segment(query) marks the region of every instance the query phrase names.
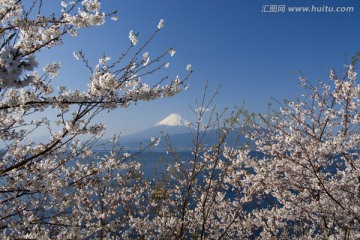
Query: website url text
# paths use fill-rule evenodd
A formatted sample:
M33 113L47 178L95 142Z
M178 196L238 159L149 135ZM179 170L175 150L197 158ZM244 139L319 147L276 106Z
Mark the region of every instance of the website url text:
M261 12L266 13L283 13L287 12L302 13L300 12L307 13L347 13L354 12L355 8L351 6L343 7L337 7L324 5L320 6L314 6L316 5L308 6L296 6L276 5L263 5L261 11Z

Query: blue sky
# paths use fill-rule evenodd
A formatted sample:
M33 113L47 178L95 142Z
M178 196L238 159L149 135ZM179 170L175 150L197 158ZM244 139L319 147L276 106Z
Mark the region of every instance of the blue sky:
M345 53L351 56L360 49L360 32L357 28L360 17L360 2L356 0L343 1L319 0L314 1L298 0L180 0L120 0L115 1L105 0L102 4L104 11L118 10L119 21L115 22L108 20L105 26L82 30L77 38L65 38L64 45L41 53L40 57L41 63L60 61L64 64L58 81L64 82L74 88L84 88L88 82L89 73L84 66L73 58L73 51L83 50L92 61L93 65L97 64L97 59L105 53L115 59L129 46L128 34L130 30L140 32L139 41L143 41L152 33L160 19L165 19L165 27L149 48L149 53L162 51L173 46L177 53L170 61L170 66L166 73L171 76L185 76L185 66L191 62L194 72L188 83L191 88L171 98L139 103L126 109L118 109L109 114L105 113L97 118L107 125L111 133L120 132L126 134L144 129L151 126L172 113L178 113L190 120L195 119L188 106L195 105L195 100L201 98L206 80L210 83L210 94L222 83L222 89L216 99L218 109L240 105L244 102L247 109L256 112L264 112L271 97L281 100L299 95L300 90L295 82L300 71L310 80L327 79L327 73L330 68L340 69L346 62ZM265 13L260 11L264 5L309 6L354 7L354 13L289 13Z

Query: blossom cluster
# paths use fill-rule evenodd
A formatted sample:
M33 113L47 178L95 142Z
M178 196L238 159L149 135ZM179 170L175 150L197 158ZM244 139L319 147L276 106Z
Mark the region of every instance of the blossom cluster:
M131 47L114 62L108 55L98 60L98 65L93 68L89 66L85 54L81 51L74 54L77 59L84 62L91 71L87 90L83 91L69 89L65 86L55 86L55 80L61 68L61 62L50 63L40 69L35 55L43 48L50 48L63 44L63 37L67 35L76 36L80 28L96 26L104 24L106 17L117 20L116 12L108 14L101 11L101 3L97 0L86 0L71 2L61 0L61 13L54 13L49 16L41 15L45 1L34 1L28 10L21 0L3 0L0 7L0 105L0 137L1 143L0 180L0 237L5 239L18 238L87 238L93 236L97 237L100 229L109 239L109 234L127 235L129 228L128 219L139 217L142 213L138 212L136 216L132 212L135 208L144 205L145 198L134 199L135 195L140 196L145 193L146 187L139 182L141 178L140 164L129 160L133 156L126 152L119 154L114 151L107 155L99 156L91 150L105 132L106 126L102 123L94 123L94 118L103 111L128 106L133 102L154 100L158 98L172 96L180 91L183 83L190 74L181 79L177 77L167 83L163 81L171 77L165 76L154 83L146 83L147 76L166 67L164 63L156 64L166 57L168 51L158 56L152 56L154 60L150 61L149 52L145 51L146 43L135 49L141 42L135 33L130 32ZM32 140L33 133L48 131L48 140ZM164 20L160 20L150 42L164 26ZM159 145L160 138L153 138L148 147ZM114 219L104 229L98 222ZM126 58L133 59L125 64Z
M356 73L352 64L347 69L345 77L339 77L331 70L329 83L319 82L321 90L314 86L304 78L300 79L301 85L309 92L305 99L296 102L290 101L281 110L280 115L270 116L262 116L261 122L253 125L257 128L248 135L255 142L257 151L266 155L259 161L245 160L247 167L255 173L247 176L245 184L249 186L249 194L257 198L268 196L274 199L269 208L257 212L257 218L262 219L266 225L261 223L257 226L264 229L262 237L267 238L273 236L296 236L321 237L337 239L347 232L355 238L359 237L359 197L356 193L360 185L357 177L360 165L358 150L360 145L359 120L359 101L360 85L356 83ZM295 226L290 229L285 229L290 222ZM273 220L269 221L269 216L274 216ZM256 188L258 192L250 192Z
M34 54L27 55L19 48L9 46L4 48L0 50L0 84L2 88L7 87L22 87L32 81L32 75L26 75L25 72L33 70L39 65L35 58Z
M76 12L74 11L75 7L79 2L70 2L69 4L64 1L60 2L63 8L59 17L55 17L55 13L50 17L38 15L35 19L24 17L27 13L21 1L11 0L1 1L0 13L1 19L1 34L3 38L3 44L1 48L0 61L2 86L14 86L31 81L30 77L24 76L20 78L24 71L32 71L37 65L34 53L45 47L50 47L62 44L62 37L67 34L74 36L78 35L76 30L85 27L97 26L104 24L106 14L100 12L100 1L96 0L85 0L81 1L82 7ZM39 5L39 10L41 9L42 5Z

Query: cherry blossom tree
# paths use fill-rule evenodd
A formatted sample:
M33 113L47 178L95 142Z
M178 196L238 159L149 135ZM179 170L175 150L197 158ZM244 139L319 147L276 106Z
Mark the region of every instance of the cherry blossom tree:
M36 57L40 49L56 47L63 44L65 35L76 36L81 28L104 25L106 18L117 19L116 12L106 13L101 11L100 0L79 0L71 2L60 1L58 11L48 15L44 15L46 3L42 1L25 2L20 0L1 0L0 11L0 135L2 145L0 167L0 226L2 238L63 238L104 237L108 234L121 231L124 227L128 228L127 219L131 216L133 207L141 204L141 198L135 199L143 190L135 184L139 164L127 160L132 157L119 151L102 156L98 156L90 149L101 136L106 126L93 123L94 117L101 112L127 107L132 103L173 96L180 91L191 71L182 79L176 77L172 79L166 75L150 83L143 82L147 75L160 71L170 65L163 59L175 55L175 50L171 48L156 56L151 56L145 49L164 26L164 20L160 20L153 34L146 41L142 40L131 30L129 34L129 47L119 56L112 61L109 55L99 59L99 64L92 67L83 52L74 53L75 57L83 62L89 68L90 76L86 91L72 90L55 80L62 63L56 62L40 67ZM51 139L47 142L39 143L30 139L40 129L47 129ZM57 116L54 122L45 115L37 117L50 109L52 115ZM81 142L78 136L88 136L87 141ZM156 138L150 145L156 143Z
M305 93L295 101L284 101L279 111L272 110L266 115L249 114L241 108L220 125L221 119L215 115L204 126L201 120L208 106L200 105L198 115L197 130L194 135L192 157L183 158L173 149L173 161L168 166L168 175L152 188L148 188L144 193L148 215L132 219L137 236L145 238L184 239L239 239L244 238L259 239L356 239L360 237L359 209L360 205L359 142L359 97L360 85L356 83L355 59L346 67L342 77L332 69L329 74L330 81L326 82L319 81L316 86L301 76L299 83ZM249 143L228 141L236 128L240 131L235 140L245 133ZM206 147L206 138L214 130L218 135L218 143L211 147Z
M266 116L261 114L257 121L253 116L251 121L255 130L247 134L254 141L256 150L264 155L256 160L249 158L243 162L247 169L252 169L253 174L247 174L240 183L244 188L244 195L252 199L254 207L252 224L261 230L262 238L285 238L289 237L305 239L310 238L329 239L356 239L360 237L360 185L359 170L360 166L359 153L359 100L360 86L356 81L355 65L359 58L355 57L350 65L346 65L345 73L337 73L333 70L329 71L329 82L319 81L317 85L300 76L300 85L306 92L295 101L285 101L279 112L275 112ZM260 205L265 204L265 208Z

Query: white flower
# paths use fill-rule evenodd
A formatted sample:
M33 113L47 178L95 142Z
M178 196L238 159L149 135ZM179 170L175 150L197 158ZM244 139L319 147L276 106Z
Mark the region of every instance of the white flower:
M3 87L20 87L26 85L32 78L29 76L24 76L24 72L32 70L39 65L34 54L31 54L27 56L24 56L22 51L18 48L10 47L5 47L0 52L0 84Z
M111 20L116 21L119 19L117 15L115 15L111 17Z
M100 59L99 58L99 63L100 65L104 65L106 62L111 60L111 58L107 56L104 55L104 57Z
M70 35L74 37L78 35L78 32L74 29L69 29L68 31Z
M355 70L353 65L349 65L348 70L348 78L351 80L355 80L357 75L356 71Z
M189 64L186 66L186 70L188 71L192 71L192 66L193 65Z
M129 38L131 42L133 45L137 45L138 41L137 34L134 33L132 29L129 33Z
M81 57L81 53L79 52L73 52L73 54L76 60L80 60Z
M24 68L27 70L32 70L39 65L38 64L38 63L34 54L32 54L28 56L27 60L28 60L27 64L25 64Z
M159 29L163 28L164 26L164 21L165 20L161 19L158 24L157 27Z
M83 0L82 3L82 4L85 8L86 9L88 10L86 11L94 12L98 12L100 9L100 2L97 0Z
M336 80L336 76L333 69L331 69L329 75L330 79L335 80Z
M166 68L170 67L169 66L169 63L165 63L164 66Z
M143 55L144 64L142 65L144 66L148 65L148 64L150 60L149 53L147 52L146 51Z
M51 75L52 78L56 77L61 66L61 63L59 62L54 62L53 64L49 64L45 66L43 70Z
M172 48L170 48L168 52L169 52L170 56L173 57L175 55L176 51Z
M158 146L160 141L160 138L157 138L151 137L151 142L154 143L154 146Z
M63 0L61 1L61 5L64 9L65 8L67 7L67 3Z
M130 70L134 70L137 66L136 63L132 63L130 67Z
M174 81L176 83L174 84L178 84L177 85L181 83L181 81L178 75L177 75Z

